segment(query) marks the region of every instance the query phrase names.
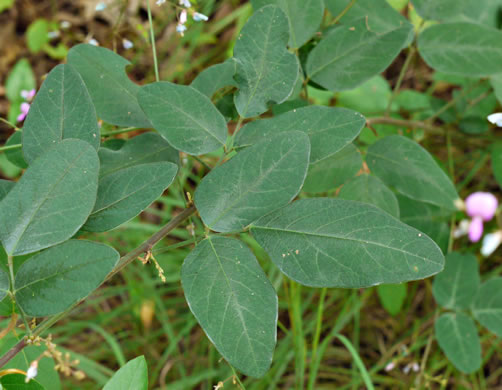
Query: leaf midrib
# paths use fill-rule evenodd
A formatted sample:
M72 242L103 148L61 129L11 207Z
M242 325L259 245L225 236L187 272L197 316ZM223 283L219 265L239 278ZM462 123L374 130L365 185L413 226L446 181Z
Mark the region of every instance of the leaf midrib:
M231 203L227 208L222 211L216 219L211 222L213 226L224 217L227 213L233 209L235 205L239 203L245 195L246 195L250 192L260 186L267 176L271 174L282 162L290 153L292 153L298 144L298 142L291 146L291 147L279 160L267 169L264 174L260 177L258 177L256 181L251 185L249 187L245 192L239 195L234 202Z
M312 236L342 240L348 241L352 241L362 245L368 244L377 246L382 248L396 251L408 255L419 258L425 261L435 264L439 264L429 259L408 251L390 246L386 246L380 243L372 241L358 239L339 236L309 232L308 231L292 230L284 228L273 227L263 226L251 225L251 229L258 229L269 230L288 233L301 235Z
M18 238L14 246L9 254L12 255L15 251L26 231L31 224L33 220L38 213L42 206L46 203L55 187L61 182L71 169L75 167L76 164L85 153L85 150L80 153L64 171L61 175L59 179L51 186L47 192L45 197L41 203L37 206L35 211L32 213L24 227L18 236Z
M222 273L224 276L229 290L233 299L234 303L234 307L237 312L249 346L249 348L253 356L253 360L256 369L260 369L258 368L256 356L245 322L240 306L234 291L231 286L230 281L223 267L223 265L210 237L207 238L211 246L211 248L217 260Z

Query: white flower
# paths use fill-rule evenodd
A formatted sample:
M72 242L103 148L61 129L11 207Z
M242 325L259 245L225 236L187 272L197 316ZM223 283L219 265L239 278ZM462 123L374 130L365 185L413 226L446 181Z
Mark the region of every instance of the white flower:
M186 23L187 19L187 11L185 10L183 10L180 15L179 22L179 23L183 25L184 24Z
M49 39L53 39L58 37L60 36L60 32L56 30L57 31L52 31L48 32L48 35Z
M385 367L384 369L387 373L388 372L394 369L395 367L395 362L391 361L393 362L388 363Z
M412 365L412 370L415 372L419 372L420 368L419 364L417 362L413 362Z
M187 8L191 8L191 4L189 0L179 0L179 4Z
M67 28L71 27L71 23L68 21L61 21L60 25L62 29L69 29Z
M125 50L130 49L134 46L133 42L131 42L131 41L127 39L123 39L122 42L122 44Z
M469 229L470 221L466 219L462 220L461 220L458 226L453 232L453 236L456 240L457 239L468 234Z
M492 114L487 117L488 121L495 125L499 127L502 127L502 113L496 113Z
M99 11L103 11L107 6L104 2L101 2L96 5L95 10L99 12Z
M31 363L29 368L28 369L25 381L27 383L32 379L36 377L38 373L38 361L36 360Z
M208 17L206 15L196 12L193 15L194 22L195 21L208 21Z
M95 46L99 46L99 42L95 39L93 38L89 40L88 43Z
M160 6L166 2L166 0L157 0L156 3L159 7Z
M484 237L482 242L481 253L484 257L488 257L489 256L497 249L502 242L502 230L500 230L493 233L486 234Z
M183 38L184 34L184 30L185 31L187 30L186 26L182 25L183 24L178 24L176 28L176 30Z

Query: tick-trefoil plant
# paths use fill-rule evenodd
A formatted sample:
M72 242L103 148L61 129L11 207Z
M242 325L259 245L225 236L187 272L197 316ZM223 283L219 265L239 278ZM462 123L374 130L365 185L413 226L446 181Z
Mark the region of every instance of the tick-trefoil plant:
M445 223L436 219L432 228L418 218L426 214L450 220L459 210L460 198L452 179L417 139L420 133L380 135L378 125L391 125L436 132L447 122L444 115L455 102L426 110L426 117L407 119L391 115L394 100L404 106L398 94L406 70L417 51L428 65L439 71L472 77L488 77L502 71L502 32L475 22L443 22L416 28L384 0L325 1L333 20L324 22L325 2L252 0L254 11L236 38L232 57L201 72L189 86L161 81L155 57L156 82L138 85L130 81L124 69L130 62L107 48L82 43L70 49L66 63L58 65L48 74L34 100L22 128L22 155L28 167L18 182L0 180L0 239L7 258L7 268L0 271L0 298L10 299L26 325L26 336L0 359L2 365L71 311L83 299L137 258L154 261L151 250L159 241L190 218L199 218L206 232L197 238L181 269L181 287L189 308L221 356L240 373L257 378L264 377L272 363L277 338L278 294L246 242L254 239L284 276L300 284L317 288L360 288L425 279L442 271L452 241L447 233L446 244L435 228ZM132 252L122 254L110 246L81 238L89 232L104 233L124 224L142 212L172 185L189 155L208 169L183 211ZM354 109L311 104L308 93L312 89L342 93L364 87L389 66L406 46L408 55L383 117L367 118ZM472 320L464 314L446 314L435 325L440 345L459 369L469 371L459 353L467 342L463 332L472 330ZM481 285L478 299L451 302L450 292L436 280L434 287L444 292L435 298L446 308L471 308L481 323L499 335L498 319L484 315L486 295L496 287ZM484 222L492 218L498 203L487 195L480 201L470 197L465 201L471 241L480 240ZM121 377L135 377L134 389L147 389L148 379L145 360L141 356L123 366L104 389L119 389ZM115 149L101 142L103 134L97 120L121 130L146 130ZM188 15L196 22L208 20L187 0L175 4L178 20L176 30L181 36L187 32ZM443 21L430 1L416 2L417 12L426 19ZM486 61L470 61L481 52ZM31 321L45 318L37 327L30 327ZM20 266L19 256L29 256ZM418 362L407 370L418 371ZM33 369L27 373L30 380L36 373ZM366 372L365 385L372 387ZM153 28L151 36L155 55Z

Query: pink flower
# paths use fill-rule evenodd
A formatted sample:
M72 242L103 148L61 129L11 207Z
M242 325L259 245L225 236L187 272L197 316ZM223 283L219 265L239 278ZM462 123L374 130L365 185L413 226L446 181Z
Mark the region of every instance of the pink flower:
M469 239L473 242L478 242L483 234L483 222L489 221L494 217L498 204L496 197L490 193L484 192L475 192L467 197L465 203L466 212L472 219L469 228Z
M20 106L21 113L18 115L17 120L19 122L23 121L26 117L30 108L30 104L26 102L22 102Z
M37 90L33 89L31 90L22 90L20 94L23 99L27 101L31 101L35 95L36 91Z
M26 117L30 108L30 103L33 99L36 93L36 92L35 88L31 90L22 90L20 93L21 97L25 100L25 102L21 103L20 108L21 113L19 114L17 118L17 122L19 122L23 121Z

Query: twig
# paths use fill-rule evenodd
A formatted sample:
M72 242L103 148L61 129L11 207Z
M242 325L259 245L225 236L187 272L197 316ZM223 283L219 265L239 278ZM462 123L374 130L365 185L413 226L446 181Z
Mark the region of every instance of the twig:
M195 206L191 206L178 215L156 233L132 251L122 257L114 268L108 275L102 284L120 271L139 256L149 251L162 239L171 231L176 228L179 224L192 215L196 210ZM63 312L51 317L42 323L33 330L32 336L38 336L57 322L68 315L80 302L77 302ZM27 346L26 339L23 338L0 358L0 369L14 357L25 347Z

